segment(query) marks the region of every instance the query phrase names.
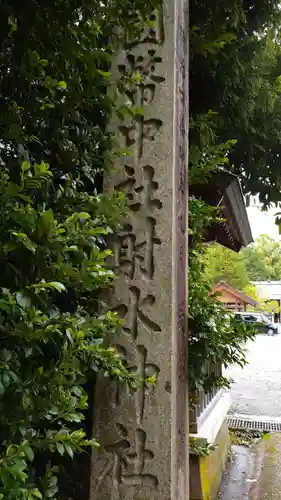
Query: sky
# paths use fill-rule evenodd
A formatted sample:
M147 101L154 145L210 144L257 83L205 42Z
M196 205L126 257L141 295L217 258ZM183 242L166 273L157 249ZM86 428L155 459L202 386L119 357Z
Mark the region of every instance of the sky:
M278 227L275 223L275 215L277 212L281 212L281 208L274 207L268 210L267 212L261 211L259 206L257 202L255 204L253 201L247 209L248 216L254 240L262 234L267 234L276 240L281 241L281 237Z

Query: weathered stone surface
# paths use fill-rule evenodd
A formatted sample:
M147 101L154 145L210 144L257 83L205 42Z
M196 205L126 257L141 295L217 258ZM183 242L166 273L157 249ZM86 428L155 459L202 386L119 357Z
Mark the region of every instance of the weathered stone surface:
M168 0L164 2L164 11L151 14L156 28L144 33L141 41L122 54L117 62L118 92L133 108L143 108L144 114L136 119L129 117L115 126L122 146L132 151L132 155L122 157L119 170L110 180L110 188L125 190L130 208L130 215L122 230L112 241L113 256L112 263L118 276L111 304L125 320L123 330L116 340L116 345L131 371L143 378L154 377L155 385L143 381L133 393L113 383L99 381L95 398L94 435L101 444L100 450L93 452L92 465L91 500L167 500L171 498L171 482L175 493L172 498L187 499L186 462L186 332L186 247L186 181L185 174L187 145L185 95L174 95L185 83L184 76L175 89L174 75L176 48L174 44L175 14L174 1ZM172 278L172 255L176 257L174 274ZM180 71L186 72L183 59L180 59ZM175 104L180 96L177 113L174 117ZM184 31L180 35L181 42L185 44ZM136 81L132 86L132 76Z

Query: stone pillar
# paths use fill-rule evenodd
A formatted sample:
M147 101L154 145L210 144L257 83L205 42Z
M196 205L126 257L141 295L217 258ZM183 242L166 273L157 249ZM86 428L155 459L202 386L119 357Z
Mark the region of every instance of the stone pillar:
M151 27L144 32L138 42L122 53L116 63L119 94L133 110L142 109L143 114L133 114L115 125L120 146L132 152L120 159L120 167L109 183L112 189L121 189L126 193L130 213L123 228L113 241L113 266L117 275L112 305L124 320L122 332L114 339L119 351L126 361L130 371L141 377L137 390L129 391L117 384L102 380L98 381L95 400L93 436L100 441L100 449L93 452L90 500L188 500L188 477L187 473L188 451L187 355L186 277L187 233L186 229L187 211L187 129L188 125L187 104L187 3L183 0L164 0L163 10L159 10L151 14Z

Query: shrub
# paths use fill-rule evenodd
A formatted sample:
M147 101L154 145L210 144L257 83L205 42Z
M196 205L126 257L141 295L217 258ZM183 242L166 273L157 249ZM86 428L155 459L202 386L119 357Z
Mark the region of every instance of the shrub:
M61 491L58 466L65 465L64 476L68 478L71 474L66 456L72 458L87 447L97 445L96 441L87 439L84 421L87 404L86 388L92 373L100 371L106 376L133 385L136 381L126 370L110 341L110 335L118 330L119 320L102 302L100 292L112 282L113 275L106 265L106 236L116 228L124 209L122 197L101 195L103 171L114 164L113 143L105 129L115 104L106 96L111 58L126 40L134 38L143 25L142 19L153 7L153 1L66 1L58 0L37 2L29 0L22 6L19 1L2 2L0 6L0 215L0 258L1 266L0 289L0 444L0 498L15 500L39 498L70 498Z

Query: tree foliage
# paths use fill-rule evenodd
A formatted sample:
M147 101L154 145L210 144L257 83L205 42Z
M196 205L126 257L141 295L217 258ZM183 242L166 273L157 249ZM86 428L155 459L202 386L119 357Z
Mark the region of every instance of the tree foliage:
M208 225L211 220L215 220L216 216L213 209L200 200L192 199L190 203L190 219L193 241L189 256L189 361L189 379L191 394L191 398L196 390L203 389L207 392L214 387L228 386L228 382L223 376L209 370L207 366L215 366L215 364L221 364L226 367L235 363L242 366L246 363L245 352L245 342L254 337L254 333L243 324L237 324L211 291L211 286L204 277L205 262L204 257L205 248L202 239L202 226Z
M277 241L265 234L256 239L255 243L242 250L242 254L249 277L251 281L277 280L281 280L281 243Z
M217 248L223 254L228 252L224 247L210 245L206 246L203 239L204 231L208 226L220 220L220 214L219 210L206 204L202 199L191 196L189 203L189 235L190 239L189 256L189 317L188 321L189 335L189 381L191 404L194 403L194 396L198 390L210 391L214 387L228 386L229 382L225 377L215 371L215 365L228 366L236 362L242 366L246 363L245 350L246 341L254 338L254 332L241 322L237 323L211 291L212 284L208 275L208 261L205 254ZM215 146L212 142L212 133L209 137L210 145L204 133L201 150L191 142L191 159L190 170L192 174L190 179L197 183L206 183L210 177L220 167L214 158L219 159L219 164L227 165L228 161L224 154L225 148L221 145ZM200 118L199 122L194 122L193 127L199 131L205 121L208 125L208 116ZM223 264L220 260L219 267ZM237 274L237 279L242 277ZM229 252L237 256L234 252Z
M113 277L105 262L108 255L105 238L115 228L124 209L121 196L108 197L99 193L101 185L100 172L114 164L111 138L105 129L114 104L107 95L110 62L119 45L136 36L143 25L142 17L151 11L154 2L149 0L103 1L27 1L23 6L14 0L1 2L0 9L0 224L0 258L1 266L0 289L0 498L11 500L59 498L74 498L74 491L61 488L61 476L68 480L71 476L69 460L89 446L97 444L86 435L84 420L87 403L86 385L97 370L107 377L135 386L136 381L127 371L114 348L110 346L110 335L120 327L118 319L101 300L99 293L111 284Z
M237 288L242 290L253 281L281 280L281 243L266 235L261 235L254 243L243 249L238 253L232 251L217 244L208 245L205 254L205 263L206 261L205 274L206 278L212 285L221 281L225 281Z
M205 254L205 276L208 282L213 285L221 281L224 281L230 284L234 287L241 290L249 284L249 278L242 252L237 253L216 243L207 246Z
M256 300L258 304L254 307L247 306L247 310L250 311L257 311L269 313L276 313L280 312L280 308L278 302L274 300L268 300L264 298L259 297L257 293L256 288L254 285L248 285L243 291L249 296Z
M206 115L211 109L213 113L213 133L218 143L223 142L230 138L237 141L235 147L229 152L230 168L241 176L243 182L244 190L259 194L262 202L266 205L270 201L277 202L280 198L280 166L281 138L280 134L281 112L281 92L280 81L281 69L280 24L281 11L277 0L262 0L252 3L245 1L219 1L214 5L202 0L193 0L191 6L191 116ZM191 143L198 143L200 136L194 131L191 136Z

